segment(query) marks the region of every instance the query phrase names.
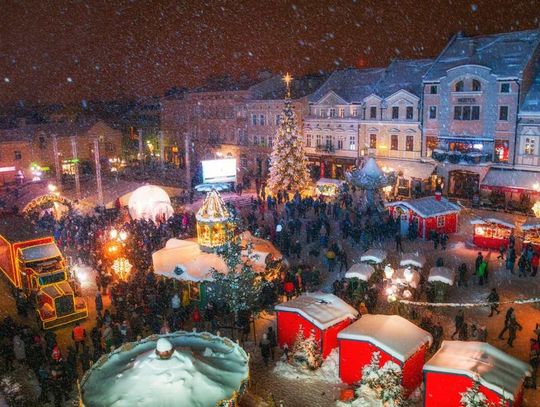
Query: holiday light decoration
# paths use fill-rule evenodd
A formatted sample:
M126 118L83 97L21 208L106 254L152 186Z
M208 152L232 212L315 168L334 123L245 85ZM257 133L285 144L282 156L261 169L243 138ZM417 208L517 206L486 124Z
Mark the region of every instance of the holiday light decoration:
M124 258L121 257L116 259L113 264L112 267L118 277L122 280L126 280L132 268L132 266L128 259Z

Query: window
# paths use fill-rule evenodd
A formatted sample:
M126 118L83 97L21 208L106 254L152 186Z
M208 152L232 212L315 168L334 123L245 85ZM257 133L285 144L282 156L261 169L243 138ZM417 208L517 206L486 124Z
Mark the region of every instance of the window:
M434 105L430 106L429 107L429 119L436 119L437 117L437 106L432 106Z
M316 137L316 147L320 147L322 143L321 142L322 138L320 134L317 134Z
M331 148L333 146L332 137L331 135L326 135L325 142L325 146L329 148Z
M392 134L391 137L390 149L393 150L398 150L398 135L394 134Z
M499 121L508 121L508 106L500 106L499 109Z
M262 126L266 125L265 124L265 115L263 114L261 114L259 118L260 123L258 123Z
M256 147L259 143L259 139L258 136L253 136L253 143Z
M373 149L376 149L377 145L377 138L376 134L370 134L370 140L369 147Z
M464 82L462 81L458 81L455 85L455 89L454 87L455 92L463 92L464 90Z
M500 88L500 93L510 93L510 83L501 83Z
M480 118L480 107L478 106L472 106L472 120L479 120Z
M353 151L356 150L356 137L354 136L350 136L349 141L349 150Z
M466 121L475 120L479 120L480 110L480 106L472 106L467 105L463 106L454 106L454 120Z
M306 147L311 147L312 139L312 138L311 134L307 134L306 139Z
M329 111L329 117L334 117L336 116L336 112L335 108L330 108Z
M431 85L430 88L430 94L437 94L438 92L438 86L436 85Z
M535 146L536 140L533 138L527 138L525 139L524 154L527 155L535 155Z
M437 228L443 228L445 225L445 217L443 216L438 216L437 219Z
M481 85L480 81L476 80L473 80L472 83L472 91L478 92L481 91Z
M354 117L358 116L358 110L357 108L353 108L352 111L352 116Z
M373 107L370 107L370 119L376 119L377 115L377 108L375 106L371 106Z
M344 142L343 138L339 137L341 138L338 138L337 143L337 149L342 150L343 150L343 146Z
M273 137L274 136L270 135L268 137L268 147L272 147L273 145Z
M252 125L257 125L257 116L256 114L252 114Z
M393 107L392 108L392 119L399 119L399 107L395 106Z
M412 120L413 118L413 108L412 106L408 106L407 108L406 106L406 119L408 120Z
M45 137L41 135L38 139L39 143L39 148L42 149L46 149L46 141Z
M281 119L281 114L280 116L279 114L275 116L275 124L276 126L280 125Z
M414 136L410 135L407 135L406 138L406 143L405 147L406 151L413 151L414 149Z
M343 108L339 108L339 117L343 118L345 115L345 109Z
M14 159L16 160L20 160L22 159L22 155L21 151L17 150L15 150L14 153Z

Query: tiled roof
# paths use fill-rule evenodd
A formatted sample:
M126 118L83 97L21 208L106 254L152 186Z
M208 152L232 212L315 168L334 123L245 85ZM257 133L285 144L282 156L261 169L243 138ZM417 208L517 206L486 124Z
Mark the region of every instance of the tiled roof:
M527 94L520 110L520 111L525 113L530 112L540 113L540 72L536 77Z
M427 59L419 60L395 60L389 65L384 74L375 86L375 94L382 98L390 96L400 90L405 90L419 97L422 95L422 78L433 64L433 60Z

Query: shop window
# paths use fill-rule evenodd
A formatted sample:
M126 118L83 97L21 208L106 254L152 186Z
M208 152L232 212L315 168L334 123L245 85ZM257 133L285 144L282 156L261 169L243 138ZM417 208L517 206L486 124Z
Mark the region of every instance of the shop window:
M391 150L398 150L398 135L394 134L392 134L391 137L391 147L390 145Z
M476 80L473 80L472 83L472 91L478 92L481 91L481 85L480 81Z
M15 150L14 153L14 160L20 160L22 159L22 155L21 151L17 150Z
M500 88L500 93L510 93L510 83L501 83Z
M429 119L436 119L437 115L437 106L431 105L433 106L429 106Z
M458 81L455 85L454 89L456 93L457 92L463 92L464 90L464 82L462 81Z
M413 151L414 149L414 136L410 135L407 135L406 138L406 151Z
M431 85L430 88L430 94L438 94L438 86L436 85Z
M536 140L533 138L527 138L525 139L524 154L527 155L535 155L535 148Z
M393 107L392 108L392 119L399 119L399 107L395 106Z
M309 133L306 138L306 147L311 147L312 139L312 137Z
M499 121L508 121L508 106L500 106L499 109Z
M443 216L438 216L437 219L437 228L443 228L445 225L445 217Z
M408 106L407 108L406 106L406 119L408 120L412 120L413 118L414 111L412 106Z
M349 150L353 151L356 150L356 137L354 136L350 136L349 141Z
M373 106L371 107L370 108L370 119L376 119L377 117L377 107Z
M377 135L375 134L370 134L370 136L369 145L371 149L376 149L377 147Z

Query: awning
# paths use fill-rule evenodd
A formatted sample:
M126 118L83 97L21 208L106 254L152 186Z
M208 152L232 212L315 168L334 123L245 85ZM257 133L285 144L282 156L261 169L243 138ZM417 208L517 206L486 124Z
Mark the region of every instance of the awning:
M527 192L536 194L540 194L540 172L516 170L490 169L489 171L481 183L481 188L487 190L501 190L504 192Z
M448 142L460 142L472 144L485 141L494 143L494 139L489 137L466 136L444 135L439 135L438 137L439 139L443 139Z
M48 259L56 257L61 256L60 251L54 243L46 244L28 247L21 250L22 254L22 258L25 262L29 262L39 260Z
M409 179L414 178L423 180L429 178L434 172L436 167L435 163L422 162L418 161L395 160L389 159L381 159L377 158L376 161L380 168L384 171L388 170L402 173L404 177Z

